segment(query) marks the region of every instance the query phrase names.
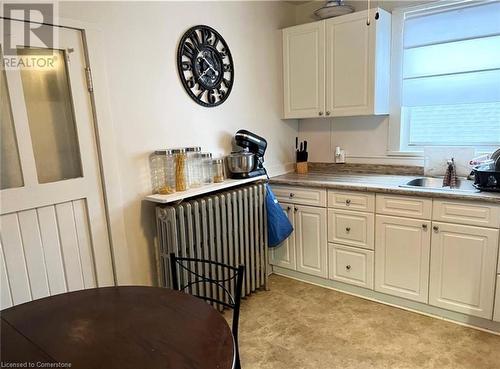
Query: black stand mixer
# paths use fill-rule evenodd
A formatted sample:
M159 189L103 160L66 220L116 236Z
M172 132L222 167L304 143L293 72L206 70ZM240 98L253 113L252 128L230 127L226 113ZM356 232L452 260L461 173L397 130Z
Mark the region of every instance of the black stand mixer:
M242 148L240 151L234 152L227 156L227 164L229 172L229 177L235 179L242 179L251 178L263 175L268 175L263 165L264 159L264 154L267 147L267 141L263 138L249 131L243 129L237 131L234 138L236 145Z

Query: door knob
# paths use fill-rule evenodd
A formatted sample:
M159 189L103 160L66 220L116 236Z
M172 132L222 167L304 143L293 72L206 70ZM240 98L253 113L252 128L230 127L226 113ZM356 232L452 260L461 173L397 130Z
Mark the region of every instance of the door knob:
M347 233L349 233L351 229L350 227L346 227L345 229Z
M350 270L351 269L351 265L346 265L346 270Z
M298 210L298 208L294 207L294 212L297 212Z
M433 230L436 232L440 231L439 230L439 227L437 226L433 226Z
M326 111L326 115L329 116L331 114L330 111Z
M323 114L322 110L321 112L320 110L318 114L320 115L318 116L320 116L324 115Z
M428 227L427 224L422 224L422 228L425 230L427 230Z

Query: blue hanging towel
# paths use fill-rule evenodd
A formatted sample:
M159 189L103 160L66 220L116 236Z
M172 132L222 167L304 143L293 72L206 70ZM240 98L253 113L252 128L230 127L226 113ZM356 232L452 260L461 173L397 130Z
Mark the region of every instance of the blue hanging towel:
M271 248L277 246L287 238L288 238L293 231L293 227L286 214L281 207L276 198L269 185L266 185L266 200L267 214L268 236L268 244Z

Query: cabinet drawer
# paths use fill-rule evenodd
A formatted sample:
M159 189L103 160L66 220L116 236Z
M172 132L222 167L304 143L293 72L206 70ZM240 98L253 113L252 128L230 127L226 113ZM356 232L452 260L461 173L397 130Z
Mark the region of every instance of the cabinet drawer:
M500 228L500 206L486 204L466 202L445 200L434 200L433 209L433 220L447 222L496 228Z
M335 280L371 289L373 289L373 275L374 255L373 251L366 250L340 245L329 243L329 278Z
M333 209L328 209L328 241L338 243L369 249L374 249L374 214L368 213L350 211Z
M286 202L296 204L315 206L326 207L326 189L311 188L307 188L294 186L279 186L272 186L272 189L277 198L281 202Z
M328 207L331 207L341 209L346 209L358 211L362 211L373 212L375 208L375 194L370 193L366 193L346 191L336 191L328 190Z
M423 198L392 195L382 195L376 194L376 212L380 214L391 215L423 219L431 219L432 209L432 200Z
M494 311L493 320L497 322L500 322L500 273L497 277L496 288L496 292L495 307Z

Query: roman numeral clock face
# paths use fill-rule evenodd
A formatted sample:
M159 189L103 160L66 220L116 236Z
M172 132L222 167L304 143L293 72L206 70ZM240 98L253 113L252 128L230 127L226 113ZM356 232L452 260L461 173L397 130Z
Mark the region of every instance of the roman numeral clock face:
M234 78L233 62L230 51L225 41L219 33L209 26L199 25L191 28L183 35L178 48L177 59L179 75L184 87L193 100L199 104L206 107L213 107L222 104L228 97L232 87Z

